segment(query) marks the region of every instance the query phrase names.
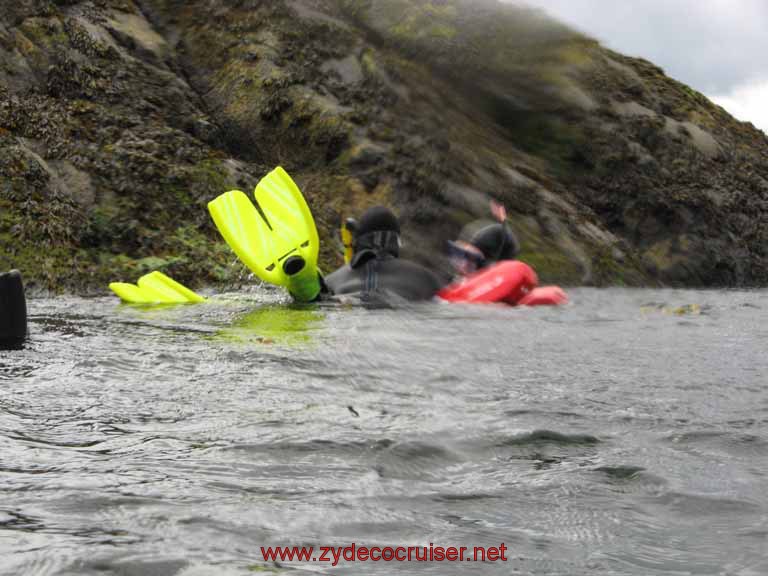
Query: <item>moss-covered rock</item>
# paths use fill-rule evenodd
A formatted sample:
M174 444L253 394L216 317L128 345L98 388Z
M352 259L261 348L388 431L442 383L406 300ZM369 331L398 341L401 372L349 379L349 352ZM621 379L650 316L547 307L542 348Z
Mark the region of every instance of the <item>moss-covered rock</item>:
M328 271L342 262L336 231L342 219L379 203L391 205L402 216L407 254L447 273L443 244L472 219L486 216L490 197L505 203L523 242L523 259L535 266L544 282L615 284L752 284L768 282L768 139L751 125L740 123L695 91L671 79L651 63L622 56L532 10L487 0L301 0L180 2L176 0L27 0L11 4L0 16L0 268L19 267L31 284L50 289L90 290L158 268L191 285L236 281L244 272L213 229L205 203L229 188L252 189L259 177L277 164L287 167L302 188L313 211L322 241L321 264Z

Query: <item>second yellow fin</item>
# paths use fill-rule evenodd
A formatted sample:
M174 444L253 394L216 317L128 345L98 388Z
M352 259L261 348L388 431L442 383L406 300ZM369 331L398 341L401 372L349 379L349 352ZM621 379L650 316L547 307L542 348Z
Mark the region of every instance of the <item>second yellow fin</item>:
M109 286L112 291L125 302L132 303L167 303L171 304L182 303L197 303L205 301L205 298L197 294L159 271L155 271L140 278L136 285L125 283L111 283Z

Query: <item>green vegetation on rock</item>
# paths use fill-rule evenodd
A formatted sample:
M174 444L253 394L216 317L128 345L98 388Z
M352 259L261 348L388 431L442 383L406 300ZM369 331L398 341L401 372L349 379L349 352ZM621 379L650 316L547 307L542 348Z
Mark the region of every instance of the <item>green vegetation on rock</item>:
M503 201L523 241L523 256L547 282L637 285L647 283L744 285L768 282L768 138L749 124L739 123L699 93L670 78L650 62L623 56L531 9L484 0L328 0L253 2L143 0L55 1L12 2L0 16L0 269L19 267L32 285L53 290L101 291L110 280L134 280L144 272L157 268L190 285L237 282L244 271L215 232L206 210L207 202L231 187L251 191L261 175L280 163L296 178L313 210L322 242L321 263L325 271L342 263L337 234L340 221L378 203L391 204L403 219L407 254L448 270L442 255L445 240L456 236L464 223L487 215L488 199Z

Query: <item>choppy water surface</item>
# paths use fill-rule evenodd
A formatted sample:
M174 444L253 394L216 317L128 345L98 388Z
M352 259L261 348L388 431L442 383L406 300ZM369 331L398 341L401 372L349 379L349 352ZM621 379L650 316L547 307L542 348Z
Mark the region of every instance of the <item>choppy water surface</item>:
M267 295L234 296L203 305L146 309L116 305L114 298L34 300L30 304L32 340L24 351L0 352L0 566L2 574L197 575L307 570L343 574L434 573L606 575L707 574L746 576L768 574L768 292L732 292L575 290L568 308L543 309L426 305L398 311L336 306L295 309L267 303ZM368 546L508 546L508 562L464 563L272 563L261 560L261 545L345 546L352 542Z

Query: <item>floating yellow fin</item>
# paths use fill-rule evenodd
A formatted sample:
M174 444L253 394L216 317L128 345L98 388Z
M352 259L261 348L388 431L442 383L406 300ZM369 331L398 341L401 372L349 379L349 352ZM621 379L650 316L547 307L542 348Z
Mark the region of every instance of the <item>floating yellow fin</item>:
M140 278L136 285L125 283L111 283L109 286L112 291L125 302L132 303L191 303L204 302L204 298L159 271L155 271Z
M130 303L150 303L154 302L154 299L145 294L137 285L126 283L114 282L109 284L109 287L122 301Z

